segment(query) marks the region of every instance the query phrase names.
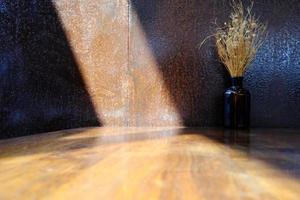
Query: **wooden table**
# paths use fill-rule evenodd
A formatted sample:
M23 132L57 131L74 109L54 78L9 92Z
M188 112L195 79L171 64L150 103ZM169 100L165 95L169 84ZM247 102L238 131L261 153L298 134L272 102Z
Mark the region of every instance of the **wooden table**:
M205 199L209 200L218 199L263 199L291 199L300 200L300 132L296 130L281 129L265 129L234 132L221 129L187 129L175 127L164 127L160 128L89 128L63 131L0 141L0 200L13 199L76 199L119 199L126 200L137 199L141 200L148 199Z

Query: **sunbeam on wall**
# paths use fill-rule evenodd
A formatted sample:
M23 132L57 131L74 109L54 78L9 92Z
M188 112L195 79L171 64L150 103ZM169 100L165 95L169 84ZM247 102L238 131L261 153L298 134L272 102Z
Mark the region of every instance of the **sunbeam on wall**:
M94 105L98 116L102 119L104 125L113 125L115 126L126 125L130 123L129 110L130 80L128 77L127 68L128 47L127 49L128 27L128 13L125 1L95 1L91 0L83 1L62 1L55 1L55 5L61 18L65 30L73 50Z
M181 117L167 87L164 82L160 69L161 67L157 61L143 28L142 24L140 23L140 19L135 10L131 6L130 15L130 20L129 27L130 25L129 62L130 70L134 85L134 113L136 113L136 122L138 126L149 125L183 125L182 122Z
M159 66L148 43L142 26L139 22L139 18L133 8L128 13L128 2L124 0L118 1L76 1L68 2L60 0L54 2L64 26L65 31L70 43L91 97L97 113L105 126L154 126L181 125L180 118L174 106L160 74L158 70ZM130 40L130 34L134 34L135 40Z
M54 1L64 25L65 30L94 104L97 114L106 126L165 126L174 125L197 126L222 126L223 93L228 82L225 70L218 60L212 40L208 41L200 51L198 46L206 36L211 34L214 29L213 22L224 23L228 17L230 6L227 1L212 0L172 1L147 0L77 1L68 2L64 0ZM256 0L252 11L269 24L269 36L253 64L247 72L245 79L245 86L253 93L252 104L252 127L296 127L299 120L299 108L297 92L299 88L297 72L299 67L297 58L298 26L293 26L299 22L296 11L300 4L294 1L284 4L276 0ZM280 18L274 18L274 13L282 13ZM296 36L288 38L284 35Z

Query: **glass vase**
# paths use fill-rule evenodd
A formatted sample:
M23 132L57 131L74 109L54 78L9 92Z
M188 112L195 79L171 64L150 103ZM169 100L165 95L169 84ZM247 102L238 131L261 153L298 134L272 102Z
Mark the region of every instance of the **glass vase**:
M224 96L224 125L226 128L239 129L245 129L249 128L250 124L250 103L251 97L249 91L243 88L243 77L234 77L232 78L231 79L231 87L230 87L225 91Z

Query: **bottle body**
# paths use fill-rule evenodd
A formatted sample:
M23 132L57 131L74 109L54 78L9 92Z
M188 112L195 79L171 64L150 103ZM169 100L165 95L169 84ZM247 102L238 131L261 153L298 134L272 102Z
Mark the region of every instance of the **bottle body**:
M243 77L235 77L231 79L232 85L232 86L227 89L224 94L224 126L227 128L242 128L246 129L250 127L250 105L251 97L249 91L245 90L242 85Z

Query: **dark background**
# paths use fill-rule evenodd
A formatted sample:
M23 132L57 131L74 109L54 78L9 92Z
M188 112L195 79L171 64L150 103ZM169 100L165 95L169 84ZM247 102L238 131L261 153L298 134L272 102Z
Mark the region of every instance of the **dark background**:
M86 126L98 126L102 124L96 113L93 103L84 83L57 12L51 1L23 1L19 0L11 1L0 1L0 121L1 129L0 138L11 137L56 130ZM222 94L229 82L228 74L218 60L215 50L213 40L209 40L200 50L198 45L207 36L213 33L215 20L219 25L227 21L229 13L229 1L221 0L131 0L129 8L129 29L137 23L133 19L133 12L141 25L146 37L147 42L158 64L158 68L164 83L184 124L188 126L222 126L223 121L222 116L223 109ZM257 57L245 75L245 87L252 93L252 127L261 127L300 128L300 1L296 0L287 1L283 0L256 0L253 11L263 21L268 23L268 38L258 53ZM132 123L123 125L144 125L148 124ZM129 40L135 40L135 36L131 36ZM128 112L134 112L131 108Z
M0 79L0 119L1 131L0 138L25 135L34 133L86 126L99 125L92 103L86 90L76 62L74 58L56 11L51 1L25 1L21 0L11 1L1 1L0 8Z
M213 39L209 41L199 50L199 41L212 34L215 28L214 22L221 25L229 18L229 1L212 0L192 0L188 1L174 0L133 0L132 6L136 11L157 61L160 65L160 70L166 84L183 119L185 125L200 126L222 126L222 94L226 86L230 84L227 73L220 64L215 51ZM252 93L252 127L300 127L300 11L300 1L268 0L256 0L254 5L253 12L262 21L268 23L268 38L258 53L257 57L245 75L244 85ZM250 1L244 1L247 6Z

